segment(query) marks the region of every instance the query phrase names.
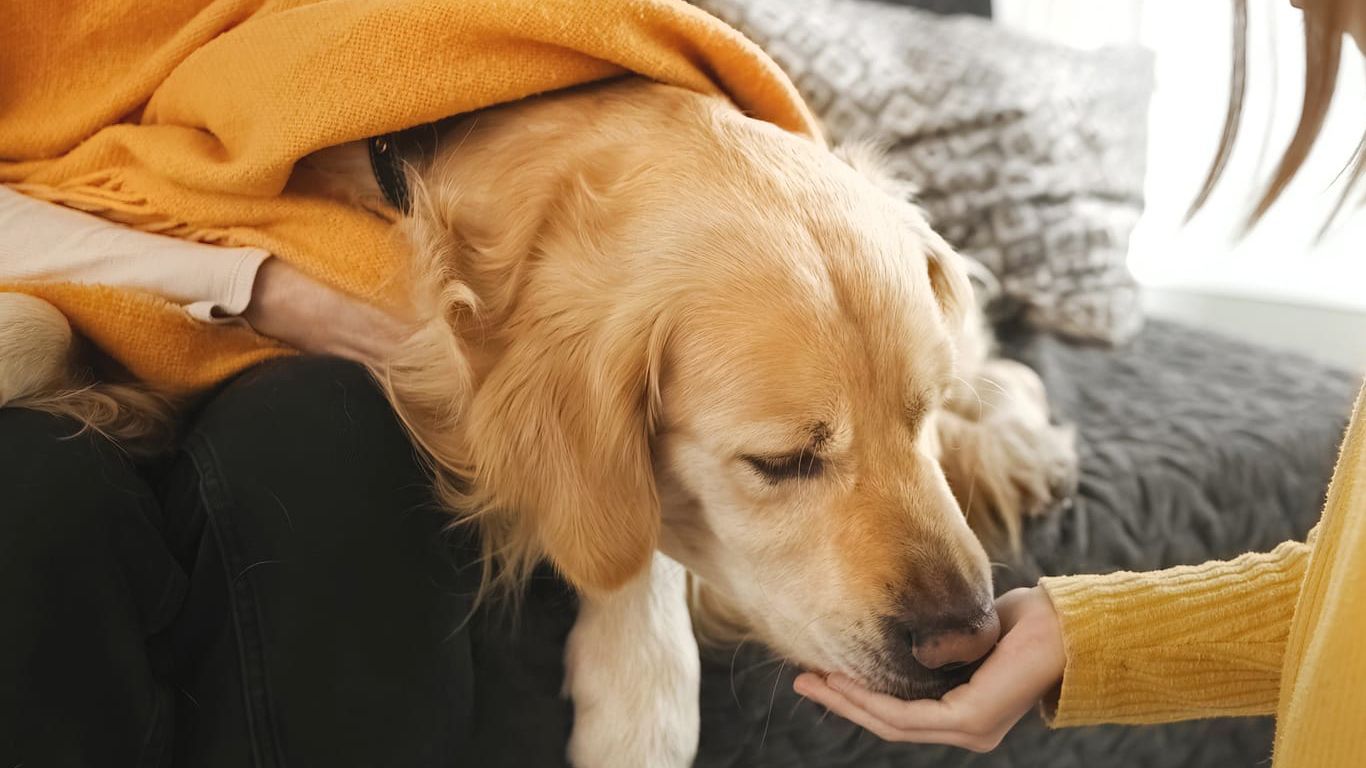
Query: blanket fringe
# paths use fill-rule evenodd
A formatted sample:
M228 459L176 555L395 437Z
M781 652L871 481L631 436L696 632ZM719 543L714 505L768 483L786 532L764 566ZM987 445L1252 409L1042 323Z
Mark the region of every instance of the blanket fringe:
M27 196L67 207L104 218L141 231L214 245L227 246L240 245L227 230L197 226L183 220L174 218L152 207L146 196L129 188L116 170L107 170L84 175L57 186L28 183L9 184L10 188Z

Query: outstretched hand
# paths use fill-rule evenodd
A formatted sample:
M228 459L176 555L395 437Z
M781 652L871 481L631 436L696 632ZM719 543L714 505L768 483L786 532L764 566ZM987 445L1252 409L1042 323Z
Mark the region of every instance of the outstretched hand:
M1016 722L1059 686L1066 661L1059 621L1048 595L1039 587L1009 591L996 601L1003 634L998 644L968 682L948 692L943 698L908 701L871 691L843 675L833 674L826 678L809 672L798 676L793 686L797 693L866 728L885 740L952 745L980 753L994 749Z

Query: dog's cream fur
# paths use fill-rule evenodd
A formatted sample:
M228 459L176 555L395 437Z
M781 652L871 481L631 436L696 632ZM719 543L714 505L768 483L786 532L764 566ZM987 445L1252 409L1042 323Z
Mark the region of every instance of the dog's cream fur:
M64 385L71 365L72 332L65 318L56 308L37 298L15 293L0 293L0 360L0 407L25 395L59 389Z
M629 79L492 109L455 121L436 162L415 175L413 305L425 323L377 376L434 467L438 493L457 515L480 523L496 583L514 585L546 557L583 595L581 614L568 643L566 689L577 709L569 756L577 767L690 765L697 738L698 651L689 627L684 568L710 623L754 635L804 667L846 672L885 690L917 695L942 690L932 672L906 665L897 620L981 613L991 605L987 555L967 524L1011 539L1022 516L1040 510L1076 472L1070 432L1050 425L1042 386L1032 370L988 356L989 343L960 260L914 208L892 196L860 152L842 159L819 145L744 116L720 99ZM20 404L60 383L70 335L61 316L34 299L0 295L0 395ZM322 157L299 171L349 178L348 163ZM20 338L17 322L40 327Z

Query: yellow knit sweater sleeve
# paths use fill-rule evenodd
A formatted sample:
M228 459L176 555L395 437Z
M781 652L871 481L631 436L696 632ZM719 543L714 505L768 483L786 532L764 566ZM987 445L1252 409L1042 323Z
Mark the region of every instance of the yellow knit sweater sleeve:
M1101 723L1149 724L1204 717L1271 714L1276 710L1283 659L1293 614L1310 553L1310 544L1287 542L1268 553L1252 553L1233 559L1152 572L1043 578L1040 583L1052 600L1061 621L1067 659L1059 700L1050 724L1056 728Z

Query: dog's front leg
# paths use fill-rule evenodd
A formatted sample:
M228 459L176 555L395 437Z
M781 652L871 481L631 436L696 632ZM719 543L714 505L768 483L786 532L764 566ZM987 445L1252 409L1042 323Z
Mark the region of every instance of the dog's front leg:
M565 691L574 704L575 718L568 754L574 768L685 768L692 764L698 743L700 664L688 612L684 568L657 552L649 568L613 594L582 598L579 615L567 642Z

